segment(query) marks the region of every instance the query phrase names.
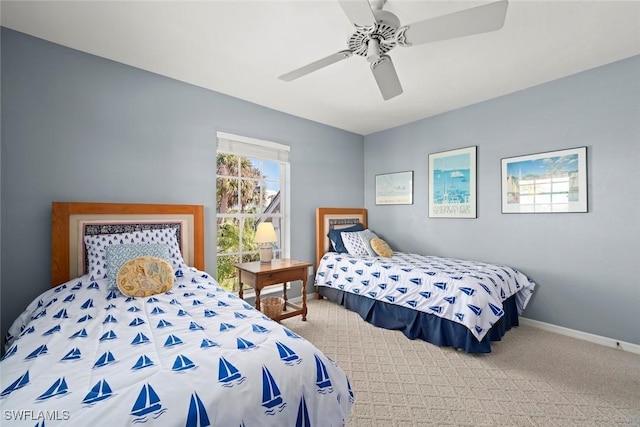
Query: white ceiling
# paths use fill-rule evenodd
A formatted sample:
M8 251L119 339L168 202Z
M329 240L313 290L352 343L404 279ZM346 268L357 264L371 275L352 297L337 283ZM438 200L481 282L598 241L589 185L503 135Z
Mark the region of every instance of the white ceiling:
M640 1L564 1L510 0L504 27L498 31L452 40L410 47L397 46L390 53L404 89L403 94L388 101L383 101L365 58L355 56L291 82L280 81L277 76L346 48L346 41L353 28L339 4L332 0L310 1L107 1L3 1L0 12L3 26L76 49L332 126L365 135L503 95L588 69L640 54ZM485 1L417 1L389 0L383 9L396 13L403 25L489 2Z

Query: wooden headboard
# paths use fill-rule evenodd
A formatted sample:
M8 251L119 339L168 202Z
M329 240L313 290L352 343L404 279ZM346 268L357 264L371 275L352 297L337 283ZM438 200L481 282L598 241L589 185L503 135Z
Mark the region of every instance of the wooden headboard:
M204 271L204 205L194 205L107 203L67 202L52 202L52 261L51 266L52 286L56 286L84 274L85 260L84 235L88 227L95 228L146 224L178 226L182 256L187 264Z
M316 268L319 264L321 259L329 248L329 240L327 235L330 230L335 229L345 228L359 222L363 224L364 228L367 228L367 211L363 208L317 208L316 213Z

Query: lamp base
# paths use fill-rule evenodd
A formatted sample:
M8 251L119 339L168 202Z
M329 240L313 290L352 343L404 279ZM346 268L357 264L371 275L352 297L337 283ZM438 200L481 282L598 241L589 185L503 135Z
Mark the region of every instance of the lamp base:
M260 248L259 250L260 258L260 262L263 263L271 263L273 258L273 249L270 247L266 248Z

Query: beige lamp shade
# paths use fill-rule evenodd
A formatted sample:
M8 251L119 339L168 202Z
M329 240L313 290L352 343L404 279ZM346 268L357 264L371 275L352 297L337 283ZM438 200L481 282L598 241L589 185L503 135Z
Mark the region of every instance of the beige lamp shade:
M275 230L271 222L261 222L258 226L254 238L254 242L262 244L267 243L277 243L277 238Z
M254 242L260 244L259 254L260 252L260 261L263 263L270 263L273 258L273 249L272 244L277 242L277 236L274 228L272 222L261 222L258 226L254 238Z

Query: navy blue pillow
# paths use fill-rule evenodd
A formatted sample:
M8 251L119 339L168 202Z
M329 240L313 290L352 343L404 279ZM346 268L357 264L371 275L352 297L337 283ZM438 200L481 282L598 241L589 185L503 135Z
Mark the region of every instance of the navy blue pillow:
M330 241L329 251L333 252L342 253L349 253L344 245L340 232L355 232L364 230L363 224L358 223L350 227L338 229L331 230L327 235Z

